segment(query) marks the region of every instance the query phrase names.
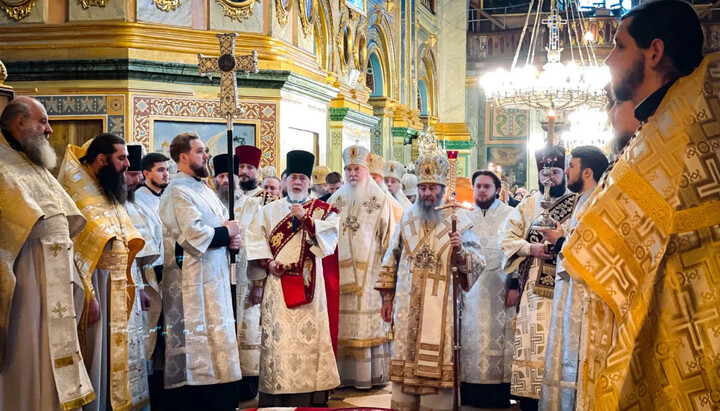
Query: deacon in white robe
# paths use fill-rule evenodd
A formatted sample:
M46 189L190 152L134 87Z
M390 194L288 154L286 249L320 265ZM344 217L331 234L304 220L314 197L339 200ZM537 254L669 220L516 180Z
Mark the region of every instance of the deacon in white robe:
M154 246L151 233L146 222L145 216L140 213L135 203L135 191L143 180L142 167L142 147L139 143L127 145L129 166L125 174L128 197L125 208L132 223L145 241L145 245L136 255L131 268L132 279L135 285L135 297L128 321L128 377L130 381L132 400L132 409L149 409L148 361L149 357L146 353L146 329L144 312L150 308L150 298L145 290L145 282L143 270L150 268L159 257L159 250Z
M544 182L547 178L551 179L550 195L551 201L550 215L566 229L569 225L570 217L577 197L566 189L564 175L564 149L560 147L545 147L536 153L538 169L542 171L544 159L549 159L552 175L548 177L539 172L540 191L522 201L508 216L501 228L501 249L506 258L504 269L507 274L517 270L517 289L512 289L508 294L508 300L518 307L514 337L514 349L511 382L511 393L519 397L528 404L537 404L540 394L544 369L545 354L549 332L553 296L556 252L542 241L542 234L532 228L533 221L544 211L541 205L544 194Z
M148 231L148 238L143 233L146 243L150 242L159 255L149 266L140 266L140 272L144 281L144 291L150 299L150 306L146 311L142 311L145 334L145 354L150 363L148 367L148 376L151 406L152 409L162 408L164 403L164 389L163 376L165 352L164 348L162 308L162 298L160 292L160 283L162 279L162 270L164 253L162 231L162 224L159 214L160 198L169 181L169 158L159 153L149 153L142 158L142 171L145 181L134 192L135 200L134 204L137 211L142 217Z
M500 249L500 239L498 235L500 227L513 208L500 201L498 195L501 189L501 181L492 171L483 170L473 173L474 209L467 214L473 225L472 230L480 244L480 251L486 262L485 272L476 285L464 297L462 320L462 404L478 408L508 408L510 404L510 389L513 348L514 320L517 307L506 305L506 296L510 283L510 276L503 271L503 265L505 258Z
M338 251L340 278L340 308L338 364L342 386L352 386L365 389L389 381L389 353L388 341L389 325L380 319L381 301L380 296L373 288L380 270L383 256L390 242L395 225L392 207L387 196L368 175L368 149L355 144L346 148L343 153L347 183L332 195L328 202L339 210L341 224Z
M308 192L314 156L306 151L295 150L288 153L288 196L262 208L257 223L251 226L247 248L251 280L265 280L264 295L262 301L262 344L260 362L259 407L321 407L327 404L328 390L337 387L340 382L331 340L328 306L322 259L333 254L337 244L339 220L336 210L320 200L309 199Z
M73 297L73 288L83 290L73 264L73 238L83 230L86 221L72 200L47 169L55 167L56 157L45 136L52 132L44 107L36 100L26 97L17 97L6 107L0 129L0 251L0 410L52 411L77 409L93 400L95 396L80 350L76 324L84 301L83 294L77 301Z
M454 293L452 267L456 267L459 272L460 288L467 293L485 269L485 261L479 252L477 240L471 229L472 225L466 213L457 213L457 231L452 233L451 210L434 210L443 203L449 161L437 153L419 156L415 166L419 172L419 198L397 226L390 246L384 258L382 269L375 287L383 297L382 317L386 321L395 321L393 351L390 369L392 385L391 408L397 410L452 410L454 381L453 346L454 315L453 306Z
M234 274L231 278L231 288L233 293L239 355L243 378L239 388L239 401L249 401L257 396L258 386L260 347L260 306L251 299L253 291L257 293L262 293L262 281L258 285L259 290L255 290L255 284L248 279L247 272L247 249L243 247L237 253ZM237 174L240 164L237 157L233 157L235 161L234 194L234 206L235 218L239 221L242 234L245 244L247 240L248 227L257 219L260 210L264 205L263 200L273 197L249 197L243 194L240 189L240 184ZM212 157L213 171L213 182L218 196L225 206L229 208L229 192L228 163L227 153ZM251 149L253 153L256 147L248 146L240 146L236 152L241 156L249 156L243 150Z
M162 286L166 349L165 370L165 386L168 390L167 397L173 409L195 409L224 410L237 408L237 381L241 379L241 373L231 298L228 248L239 249L241 242L238 221L226 221L227 211L213 191L201 178L207 177L207 158L202 141L193 133L184 133L175 137L171 145L171 154L179 169L163 194L160 205L160 215L163 225L165 255Z
M569 233L564 232L560 226L555 230L544 230L543 237L559 251L551 318L545 364L545 371L540 402L540 410L563 410L572 411L576 409L576 393L580 378L579 353L583 329L587 324L584 320L586 308L587 288L582 280L570 277L564 267L562 249L565 240L575 228L586 203L594 191L601 176L607 168L608 160L601 150L593 146L578 146L571 151L571 159L565 173L569 190L578 193L579 197L570 219Z

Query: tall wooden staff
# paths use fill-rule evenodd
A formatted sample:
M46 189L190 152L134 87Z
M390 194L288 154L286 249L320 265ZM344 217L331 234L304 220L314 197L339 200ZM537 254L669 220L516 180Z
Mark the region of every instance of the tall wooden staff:
M457 252L453 249L451 259L451 266L453 282L453 366L454 375L453 379L454 389L453 410L458 411L460 408L460 387L461 371L460 367L461 341L462 296L461 277L456 263L460 258ZM447 153L449 162L448 185L450 196L448 200L442 205L434 209L436 210L451 209L451 233L457 232L457 209L472 209L456 200L457 159L458 151L454 150L448 150Z
M247 78L251 72L258 73L258 63L257 52L253 50L250 55L235 56L235 40L238 35L234 33L217 34L220 45L220 54L219 58L206 57L201 54L198 55L198 69L201 76L212 77L213 74L220 73L221 77L220 104L220 113L227 123L227 141L229 193L229 201L228 208L230 221L235 219L234 204L234 161L233 138L233 119L242 114L244 110L238 107L237 85L236 72L243 70ZM230 251L231 269L234 270L235 252Z

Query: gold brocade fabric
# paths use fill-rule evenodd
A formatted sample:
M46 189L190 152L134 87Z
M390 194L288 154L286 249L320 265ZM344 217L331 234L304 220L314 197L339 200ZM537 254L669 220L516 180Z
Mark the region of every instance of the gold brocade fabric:
M563 247L567 271L574 277L583 279L590 289L587 332L583 337L579 407L593 409L685 410L720 409L720 176L718 169L720 162L720 100L720 54L708 55L694 73L677 81L669 90L653 116L642 127L623 155L602 181L574 232Z
M74 261L86 292L86 301L79 328L81 347L85 345L84 339L87 322L87 307L94 294L91 280L96 267L110 270L110 300L108 304L110 326L110 361L108 373L110 380L110 402L114 410L130 409L132 401L127 373L128 359L127 326L135 295L135 288L131 273L131 264L137 254L144 247L144 241L130 219L124 207L113 203L104 195L92 170L78 161L85 153L85 149L69 144L57 179L74 201L88 222L84 229L74 240ZM106 244L113 239L112 250L105 250Z
M0 133L0 372L3 368L11 306L16 288L15 266L24 245L33 238L38 239L35 253L43 258L42 269L46 271L39 275L44 281L42 308L46 310L45 314L50 355L54 360L52 364L43 364L43 370L52 370L59 403L63 409L74 409L91 402L95 397L82 357L77 352L78 343L75 325L72 295L68 284L72 282L72 263L70 239L78 234L85 224L85 220L76 206L48 170L31 163L24 154L11 148L5 138ZM24 270L18 275L34 276L39 274ZM30 370L31 375L39 370ZM18 326L10 324L16 331Z

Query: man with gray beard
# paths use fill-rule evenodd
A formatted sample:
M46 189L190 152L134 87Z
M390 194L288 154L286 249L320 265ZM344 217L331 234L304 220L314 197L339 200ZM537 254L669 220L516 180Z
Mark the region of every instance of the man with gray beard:
M451 410L453 406L453 333L454 329L453 314L453 278L451 267L458 268L460 287L467 293L484 270L486 262L481 255L476 237L471 229L473 225L466 213L458 213L456 231L452 230L451 209L435 210L443 201L449 166L447 159L439 153L431 152L420 156L416 162L419 186L419 198L403 216L395 230L391 243L384 257L381 270L374 288L380 291L383 300L381 314L384 322L394 321L394 348L390 365L390 378L392 382L391 408L399 410Z
M0 233L0 353L0 410L61 410L84 405L92 401L95 396L80 350L75 313L82 312L83 298L73 299L74 288L82 295L82 285L74 274L72 238L82 231L87 222L72 200L48 171L55 166L56 156L47 139L52 131L45 108L38 101L28 97L18 97L9 103L0 116Z

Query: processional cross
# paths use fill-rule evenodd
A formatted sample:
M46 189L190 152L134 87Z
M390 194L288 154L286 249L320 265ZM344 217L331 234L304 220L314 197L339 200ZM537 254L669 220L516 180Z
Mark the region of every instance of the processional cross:
M235 56L235 40L238 35L234 33L217 34L220 45L220 54L219 58L206 57L201 54L198 55L198 68L200 75L210 77L217 72L221 73L220 111L227 124L227 141L229 193L229 219L234 220L234 171L233 128L233 119L244 111L238 105L236 72L244 70L246 77L251 73L258 73L258 63L257 52L253 50L250 55ZM231 252L231 262L235 263L235 254Z
M548 18L542 20L542 24L547 25L549 29L549 46L545 49L548 53L548 58L550 63L560 62L560 53L562 50L559 43L560 37L559 28L568 22L559 15L557 8L553 7L551 13Z

